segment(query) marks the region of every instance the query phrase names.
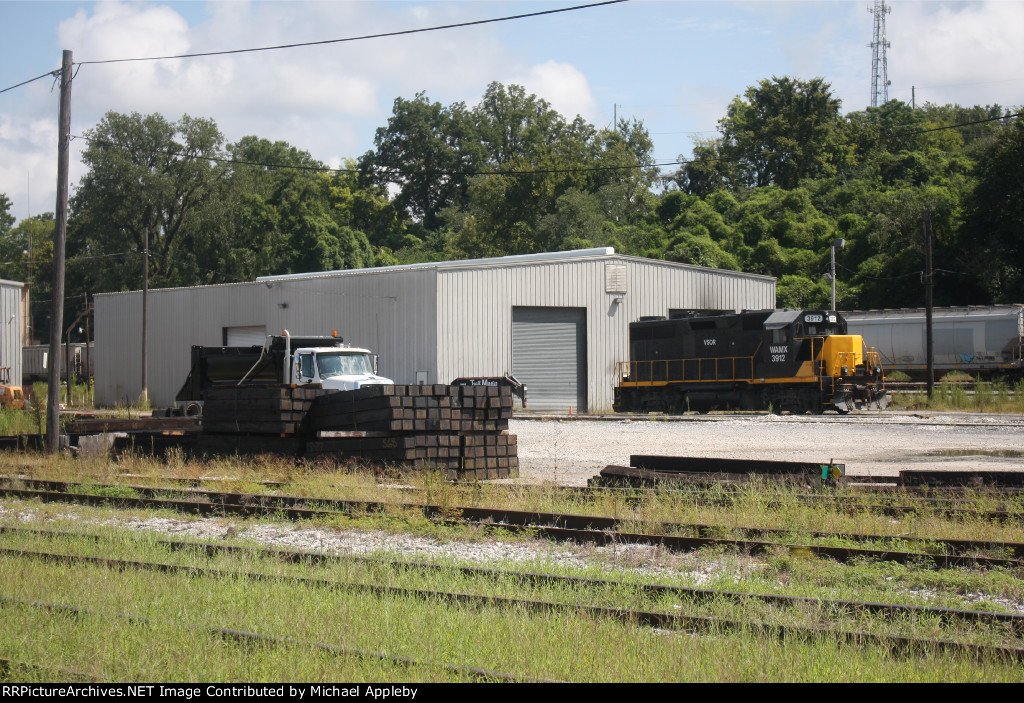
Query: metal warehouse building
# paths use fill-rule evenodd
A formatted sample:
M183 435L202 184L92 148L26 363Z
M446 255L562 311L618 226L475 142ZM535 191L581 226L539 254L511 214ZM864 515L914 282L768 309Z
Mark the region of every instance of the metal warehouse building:
M529 387L528 409L583 412L611 410L617 362L628 357L628 323L644 316L668 315L674 310L732 310L774 308L775 280L769 277L620 255L611 248L268 277L253 282L149 291L149 393L155 407L171 405L190 368L190 345L208 346L261 344L265 335L288 329L293 335L327 334L336 329L346 342L378 352L380 373L400 383L446 384L460 376L493 376L511 373ZM141 291L95 295L96 345L96 402L104 406L136 400L141 392Z
M0 322L2 326L0 333L0 368L9 368L9 377L11 384L20 385L22 376L22 343L26 335L23 325L28 318L28 288L24 283L5 280L0 280Z

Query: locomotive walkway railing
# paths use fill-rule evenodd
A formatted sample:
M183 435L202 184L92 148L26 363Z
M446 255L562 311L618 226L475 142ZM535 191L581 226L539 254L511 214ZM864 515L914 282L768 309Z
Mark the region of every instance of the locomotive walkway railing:
M745 357L728 357L617 362L617 373L623 384L657 384L681 382L746 381L753 381L754 356Z

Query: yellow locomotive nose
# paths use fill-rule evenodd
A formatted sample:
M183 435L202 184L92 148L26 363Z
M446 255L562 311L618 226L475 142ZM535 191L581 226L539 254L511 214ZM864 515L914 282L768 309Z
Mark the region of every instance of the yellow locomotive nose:
M844 375L842 371L844 367L849 370L853 370L864 363L863 351L864 347L863 338L859 335L830 335L824 339L820 358L825 364L825 375L836 377Z

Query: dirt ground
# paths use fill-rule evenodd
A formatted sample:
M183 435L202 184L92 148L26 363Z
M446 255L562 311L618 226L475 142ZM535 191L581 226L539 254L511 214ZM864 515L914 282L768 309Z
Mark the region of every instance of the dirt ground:
M903 469L993 470L1024 470L1024 415L987 415L963 413L921 413L875 412L844 416L687 416L675 419L622 419L518 418L511 420L510 431L518 436L521 483L554 482L569 485L583 485L608 464L628 465L630 454L649 454L845 463L849 475L871 476L894 475Z

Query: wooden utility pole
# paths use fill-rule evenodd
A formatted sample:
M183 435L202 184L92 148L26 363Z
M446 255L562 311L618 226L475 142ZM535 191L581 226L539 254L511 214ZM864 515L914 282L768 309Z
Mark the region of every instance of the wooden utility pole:
M141 362L141 393L139 401L143 409L148 408L148 366L147 349L148 331L147 327L148 319L149 259L149 226L144 227L143 273L142 317Z
M51 307L49 361L48 368L47 420L46 443L48 453L56 453L59 449L60 347L63 329L63 312L68 189L70 136L70 106L72 75L72 52L64 49L60 77L59 121L58 138L58 167L54 238L52 299Z
M929 213L925 213L922 225L925 242L925 271L924 275L926 314L926 350L927 372L927 393L929 398L933 397L934 387L934 364L933 341L933 275L932 252L932 228Z

